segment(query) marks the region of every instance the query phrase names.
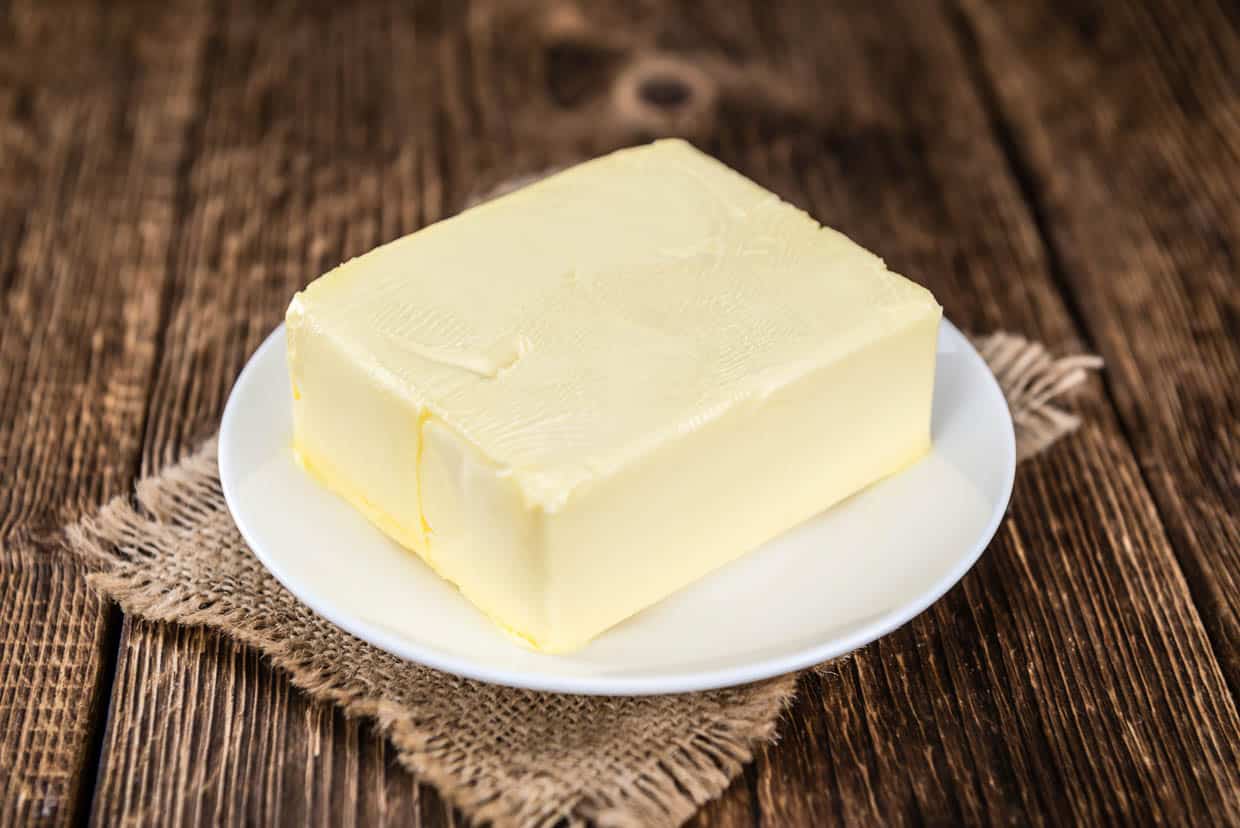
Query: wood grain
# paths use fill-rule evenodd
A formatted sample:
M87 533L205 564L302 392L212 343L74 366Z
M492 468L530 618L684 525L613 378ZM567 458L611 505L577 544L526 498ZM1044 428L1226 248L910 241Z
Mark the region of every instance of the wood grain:
M279 321L293 291L338 262L446 214L445 177L440 129L466 134L472 121L456 97L459 67L447 67L433 18L425 31L404 4L320 10L285 6L267 13L241 0L220 10L213 22L197 149L186 171L188 211L177 232L176 283L170 297L170 317L155 378L142 454L144 472L169 462L215 428L231 383L249 355ZM344 720L330 705L311 704L260 660L214 635L126 619L91 821L100 825L170 821L185 824L415 824L424 818L439 825L449 813L437 797L394 764L387 746L361 724ZM402 107L381 108L385 101L406 101Z
M102 723L101 689L109 677L114 622L105 604L88 590L72 564L54 557L47 536L62 522L124 490L132 480L143 428L143 412L161 319L160 303L176 179L197 64L194 20L136 6L109 13L99 6L68 16L52 4L16 2L0 8L0 387L0 682L0 823L68 823L79 811L79 799L89 791L94 742Z
M59 563L41 565L30 561L17 565L0 562L0 605L5 608L0 630L0 825L22 825L37 821L49 824L68 824L78 810L78 800L91 780L84 779L92 760L92 741L102 725L103 709L99 703L101 682L106 679L109 618L103 601L87 589L76 569Z
M1234 3L1210 1L1185 5L1157 0L1146 3L1067 2L1022 5L1002 13L993 4L968 0L963 4L1000 111L1034 207L1046 227L1058 277L1091 345L1108 359L1109 388L1234 693L1240 693L1240 395L1240 186L1240 24Z
M791 717L789 754L776 747L758 765L761 813L775 824L999 822L1019 813L1021 822L1224 822L1237 820L1237 716L1139 468L1105 399L1086 399L1090 428L1020 472L1010 521L978 567L947 599L900 632L861 652L818 689L815 678ZM895 268L927 281L955 321L977 331L1005 326L1071 348L1080 334L1053 278L1042 240L952 35L950 16L930 14L923 3L900 8L839 3L829 18L796 17L768 34L787 49L812 48L826 55L832 128L821 135L769 139L766 152L743 150L745 135L721 143L722 156L884 255Z
M691 125L702 146L855 238L934 290L955 322L972 330L1012 328L1064 349L1091 343L1112 360L1107 387L1082 399L1089 425L1079 436L1020 470L1011 517L977 568L941 602L900 632L805 680L781 740L696 819L699 824L957 823L1240 823L1240 721L1216 654L1233 676L1235 478L1235 294L1227 289L1238 223L1228 181L1235 177L1234 24L1211 5L1193 19L1155 7L1106 3L1087 15L902 2L673 4L611 3L546 15L526 3L373 3L310 7L182 1L106 15L88 3L1 9L0 89L0 283L6 302L0 336L0 469L0 524L6 544L0 634L0 782L9 820L70 819L80 784L106 632L102 608L66 570L32 554L42 532L171 460L213 430L232 380L299 286L339 261L446 215L498 181L647 137L652 126L607 115L608 88L631 61L665 50L705 71L719 89L719 105ZM215 635L125 620L91 814L94 823L445 824L460 818L398 768L373 732L305 699L258 659ZM1118 65L1155 93L1148 109L1113 75Z
M392 750L357 720L348 720L330 705L309 704L281 677L259 662L258 656L233 642L201 630L173 629L140 621L128 621L119 662L113 705L124 713L113 718L107 738L110 760L101 779L92 820L95 824L298 825L415 825L421 805L418 784L394 762Z

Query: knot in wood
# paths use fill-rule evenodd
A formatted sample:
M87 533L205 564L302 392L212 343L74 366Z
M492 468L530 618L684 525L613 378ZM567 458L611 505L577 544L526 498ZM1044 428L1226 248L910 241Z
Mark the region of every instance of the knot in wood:
M643 55L634 59L619 72L613 83L612 104L618 120L628 128L656 136L679 135L705 132L714 124L719 94L716 81L702 69L684 59L663 55Z

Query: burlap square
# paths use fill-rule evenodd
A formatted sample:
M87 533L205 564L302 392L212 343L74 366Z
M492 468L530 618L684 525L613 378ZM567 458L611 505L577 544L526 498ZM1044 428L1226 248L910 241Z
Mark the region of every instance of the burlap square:
M349 714L372 717L396 747L401 764L432 785L473 820L505 825L546 825L562 820L612 825L677 826L728 786L760 744L773 737L781 712L793 697L798 679L792 675L733 689L663 697L607 698L546 694L481 684L408 663L351 637L298 602L253 558L229 516L218 478L214 439L174 466L138 484L135 497L120 498L68 530L68 548L88 565L90 582L117 601L126 612L150 619L210 626L257 649L311 696L337 704ZM1052 402L1082 381L1099 360L1086 356L1052 359L1040 345L1001 332L976 341L1003 388L1015 421L1019 459L1035 454L1077 427L1078 420Z

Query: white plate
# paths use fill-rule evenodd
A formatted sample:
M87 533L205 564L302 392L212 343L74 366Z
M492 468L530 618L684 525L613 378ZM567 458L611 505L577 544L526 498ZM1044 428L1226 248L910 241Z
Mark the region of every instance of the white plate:
M542 655L522 649L499 632L450 585L379 532L346 503L321 488L301 471L291 455L291 406L283 326L275 331L252 357L232 391L222 422L219 461L223 489L236 523L255 554L290 591L324 617L358 637L398 656L455 674L494 683L557 692L628 695L694 691L746 683L796 670L849 652L906 623L951 588L975 562L995 532L1009 500L1015 469L1013 428L1007 406L990 371L962 334L945 320L940 331L933 417L934 450L925 460L798 527L602 635L583 650L567 656Z

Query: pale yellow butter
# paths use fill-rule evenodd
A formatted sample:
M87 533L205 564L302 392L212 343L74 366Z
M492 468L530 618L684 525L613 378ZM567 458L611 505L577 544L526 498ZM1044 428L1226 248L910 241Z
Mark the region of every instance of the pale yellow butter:
M296 450L307 469L455 585L492 620L544 652L566 652L790 527L921 457L928 449L936 335L941 310L928 291L887 270L877 257L684 142L664 141L597 159L407 236L338 267L294 297L287 314Z

